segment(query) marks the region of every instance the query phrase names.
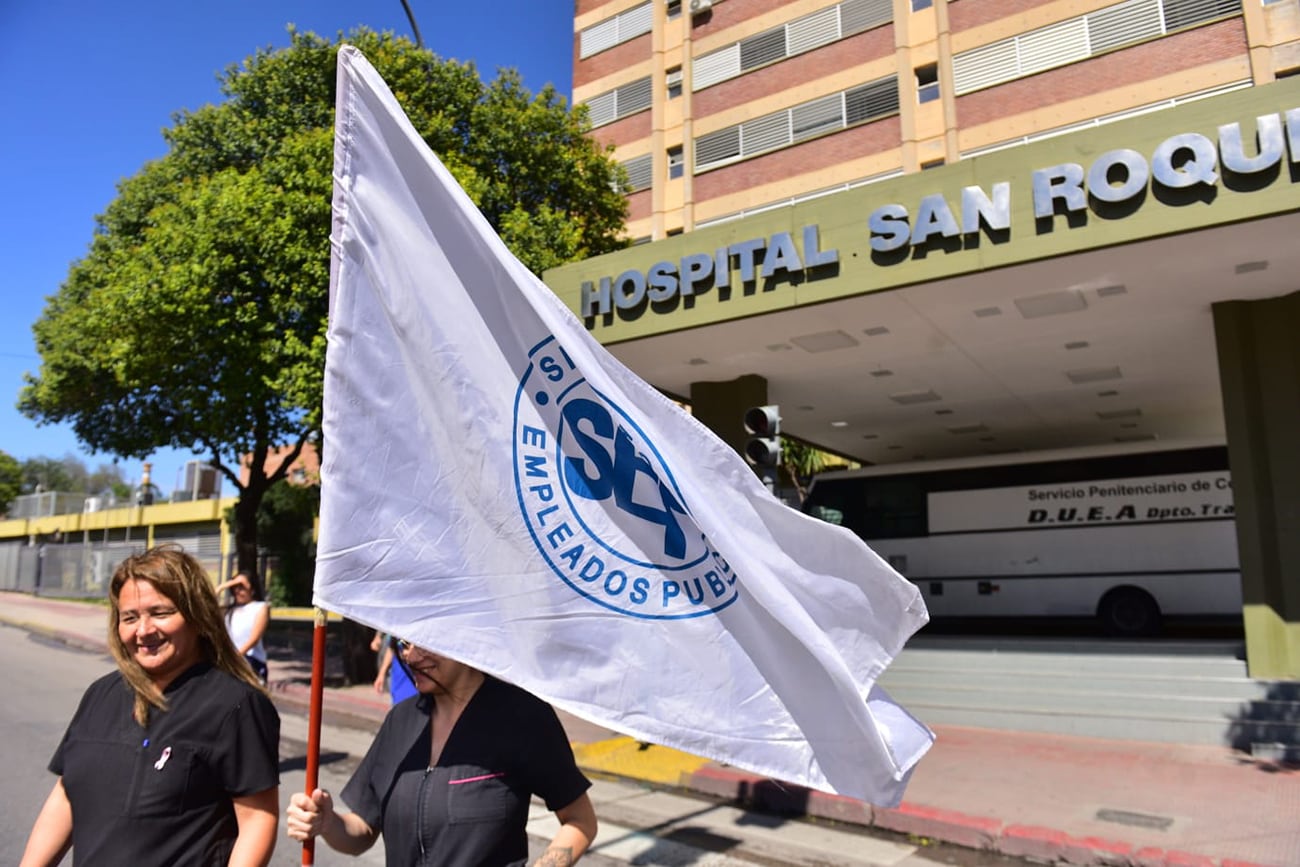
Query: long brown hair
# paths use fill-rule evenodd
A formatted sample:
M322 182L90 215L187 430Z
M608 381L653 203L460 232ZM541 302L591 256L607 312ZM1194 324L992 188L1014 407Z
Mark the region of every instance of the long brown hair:
M108 640L110 650L123 676L135 693L134 718L142 725L147 723L151 707L166 710L166 699L144 670L128 651L119 633L120 593L128 580L145 580L174 604L186 623L197 632L202 658L214 666L260 690L260 683L245 659L240 655L229 636L212 583L197 560L177 546L168 544L152 548L127 558L117 567L111 580Z

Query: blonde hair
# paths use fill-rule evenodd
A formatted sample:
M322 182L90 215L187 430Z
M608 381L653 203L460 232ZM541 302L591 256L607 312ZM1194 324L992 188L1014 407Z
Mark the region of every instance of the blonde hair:
M256 675L230 639L212 583L197 560L177 546L168 544L152 548L127 558L116 568L110 584L110 605L108 639L109 648L124 678L135 692L134 717L142 726L147 723L151 707L164 711L168 705L161 691L130 653L120 635L120 594L126 583L133 580L145 580L174 604L188 626L196 631L201 657L217 668L264 692Z

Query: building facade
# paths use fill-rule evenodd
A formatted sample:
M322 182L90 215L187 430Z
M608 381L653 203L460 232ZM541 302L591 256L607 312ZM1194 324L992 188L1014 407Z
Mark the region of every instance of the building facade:
M1292 337L1300 320L1300 10L1294 0L1127 0L1121 3L1036 0L682 0L577 0L574 21L574 101L588 106L595 135L627 169L630 249L548 271L544 279L613 354L660 390L689 402L696 417L737 446L746 405L779 404L785 433L867 464L1133 442L1228 444L1236 506L1248 655L1254 676L1300 677L1300 456L1291 434L1300 424L1300 351Z
M671 0L578 0L575 13L574 102L587 105L597 140L613 145L630 178L628 234L637 241L654 240L819 195L969 158L977 154L1252 85L1266 84L1300 70L1300 10L1295 2L1250 0L1020 0L993 3L980 0Z

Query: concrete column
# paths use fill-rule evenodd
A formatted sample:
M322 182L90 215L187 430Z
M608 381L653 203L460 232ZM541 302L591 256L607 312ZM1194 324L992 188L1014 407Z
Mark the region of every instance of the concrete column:
M743 422L744 413L749 407L767 405L767 380L762 376L749 374L730 381L692 383L690 394L692 414L702 423L739 453L743 454L744 445L747 438Z
M1263 679L1300 678L1300 338L1300 296L1299 292L1275 299L1215 303L1213 309L1236 516L1244 601L1243 616L1250 676Z

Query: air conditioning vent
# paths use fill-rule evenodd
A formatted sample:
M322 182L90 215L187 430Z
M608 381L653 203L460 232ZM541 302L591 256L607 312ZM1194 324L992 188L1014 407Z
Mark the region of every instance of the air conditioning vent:
M692 15L697 15L708 11L712 8L714 0L689 0L689 10Z

